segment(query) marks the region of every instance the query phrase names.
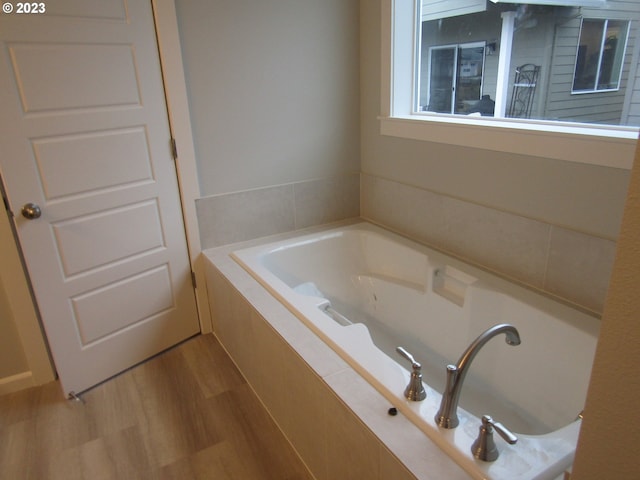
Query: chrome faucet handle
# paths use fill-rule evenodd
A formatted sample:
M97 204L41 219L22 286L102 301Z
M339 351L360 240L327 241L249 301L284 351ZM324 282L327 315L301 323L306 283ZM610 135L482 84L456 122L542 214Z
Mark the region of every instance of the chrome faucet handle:
M426 393L422 381L421 364L417 362L409 352L400 346L395 349L398 353L412 364L412 369L410 381L404 392L405 398L412 401L420 401L426 399Z
M510 444L515 444L518 440L516 436L500 423L495 421L488 415L482 416L482 423L479 429L479 433L478 437L471 446L471 451L474 457L482 461L491 462L496 460L499 456L499 452L493 439L493 430L495 430L504 440Z

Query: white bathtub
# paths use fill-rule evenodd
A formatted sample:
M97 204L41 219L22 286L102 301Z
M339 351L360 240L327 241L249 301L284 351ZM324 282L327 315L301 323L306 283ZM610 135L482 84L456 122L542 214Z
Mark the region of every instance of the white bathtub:
M580 425L577 417L583 407L598 334L599 320L490 274L367 223L358 224L236 251L233 258L341 356L472 476L479 479L554 479L572 463ZM502 334L490 340L473 361L463 387L458 411L460 426L449 430L438 427L434 420L444 386L446 365L456 362L467 346L483 331L497 323L510 323L518 329L523 343L514 347L506 344ZM501 456L494 462L482 462L471 456L470 447L477 435L482 414L489 414L519 436L518 444L511 446L494 435ZM404 399L403 392L409 380L409 364L395 352L395 346L404 346L422 365L427 398L419 403Z

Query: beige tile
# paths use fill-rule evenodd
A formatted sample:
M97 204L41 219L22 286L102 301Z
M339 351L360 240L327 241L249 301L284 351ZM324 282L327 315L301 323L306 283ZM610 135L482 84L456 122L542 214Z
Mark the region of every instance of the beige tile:
M301 465L298 456L290 449L283 449L282 445L285 440L277 426L267 412L262 408L259 400L252 392L248 383L208 400L208 405L218 413L210 420L223 435L225 440L231 443L244 461L254 472L262 472L262 478L288 478L307 473Z
M431 245L442 247L447 240L446 231L446 225L443 207L442 196L428 191L396 182L367 175L362 175L362 216L415 239Z
M370 479L374 480L380 478L379 460L379 443L373 434L358 420L352 414L338 398L333 395L326 395L324 404L325 414L325 421L324 426L327 437L327 479L334 479L351 480Z
M545 285L546 289L583 306L598 312L602 312L614 261L616 245L614 241L599 238L561 228L554 227L552 231Z
M280 186L220 195L198 199L196 205L202 248L209 248L288 231L295 230L294 215L294 198L292 185Z
M380 479L406 480L418 480L396 457L383 447L381 447L380 456Z
M294 186L295 200L295 217L296 229L333 222L340 220L360 216L360 202L359 173L297 183Z
M259 314L252 310L250 317L246 323L246 329L251 332L251 340L250 351L246 354L251 356L251 361L243 372L253 388L274 417L278 420L278 411L286 416L286 410L282 407L283 399L287 394L284 369L285 363L284 357L286 345L273 329L269 326Z
M389 180L363 175L363 216L424 243L434 246L537 287L542 287L543 282L550 226L530 219L474 204Z
M281 394L282 400L280 417L283 430L306 463L315 474L318 480L332 477L328 476L327 466L327 432L324 428L327 420L325 408L329 394L326 386L322 380L294 351L287 349L284 356L285 363L283 370L285 382L284 389Z
M381 442L379 453L380 457L381 479L397 477L384 475L384 469L398 470L405 475L414 475L418 478L428 480L445 478L449 480L460 480L468 478L467 474L435 445L431 440L401 413L394 416L388 415L389 401L376 391L367 381L353 370L338 373L327 378L327 382L340 398L347 404L354 413Z
M450 198L443 198L447 227L447 250L496 271L537 287L542 287L543 283L550 228L548 224L489 208Z

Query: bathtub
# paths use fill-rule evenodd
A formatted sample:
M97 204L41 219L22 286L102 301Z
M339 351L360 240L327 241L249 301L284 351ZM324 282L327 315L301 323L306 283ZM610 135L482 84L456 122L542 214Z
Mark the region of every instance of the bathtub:
M289 239L237 250L230 256L328 345L469 474L476 479L555 479L571 465L580 427L579 415L583 409L598 333L598 319L491 274L368 223L359 223ZM490 340L474 359L463 386L458 411L460 423L454 430L437 427L434 417L439 408L447 364L455 364L466 347L482 332L498 323L510 323L518 329L523 343L517 346L506 345L504 334ZM518 443L510 445L493 435L501 455L495 462L483 462L474 458L470 449L485 413L518 435ZM427 398L417 403L405 399L403 393L409 381L410 364L396 353L396 346L405 347L421 364Z

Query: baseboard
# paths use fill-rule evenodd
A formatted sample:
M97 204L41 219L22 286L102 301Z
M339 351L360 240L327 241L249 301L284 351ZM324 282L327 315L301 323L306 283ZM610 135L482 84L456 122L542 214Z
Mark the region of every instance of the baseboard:
M8 377L0 378L0 396L34 386L34 383L31 370L17 374Z

